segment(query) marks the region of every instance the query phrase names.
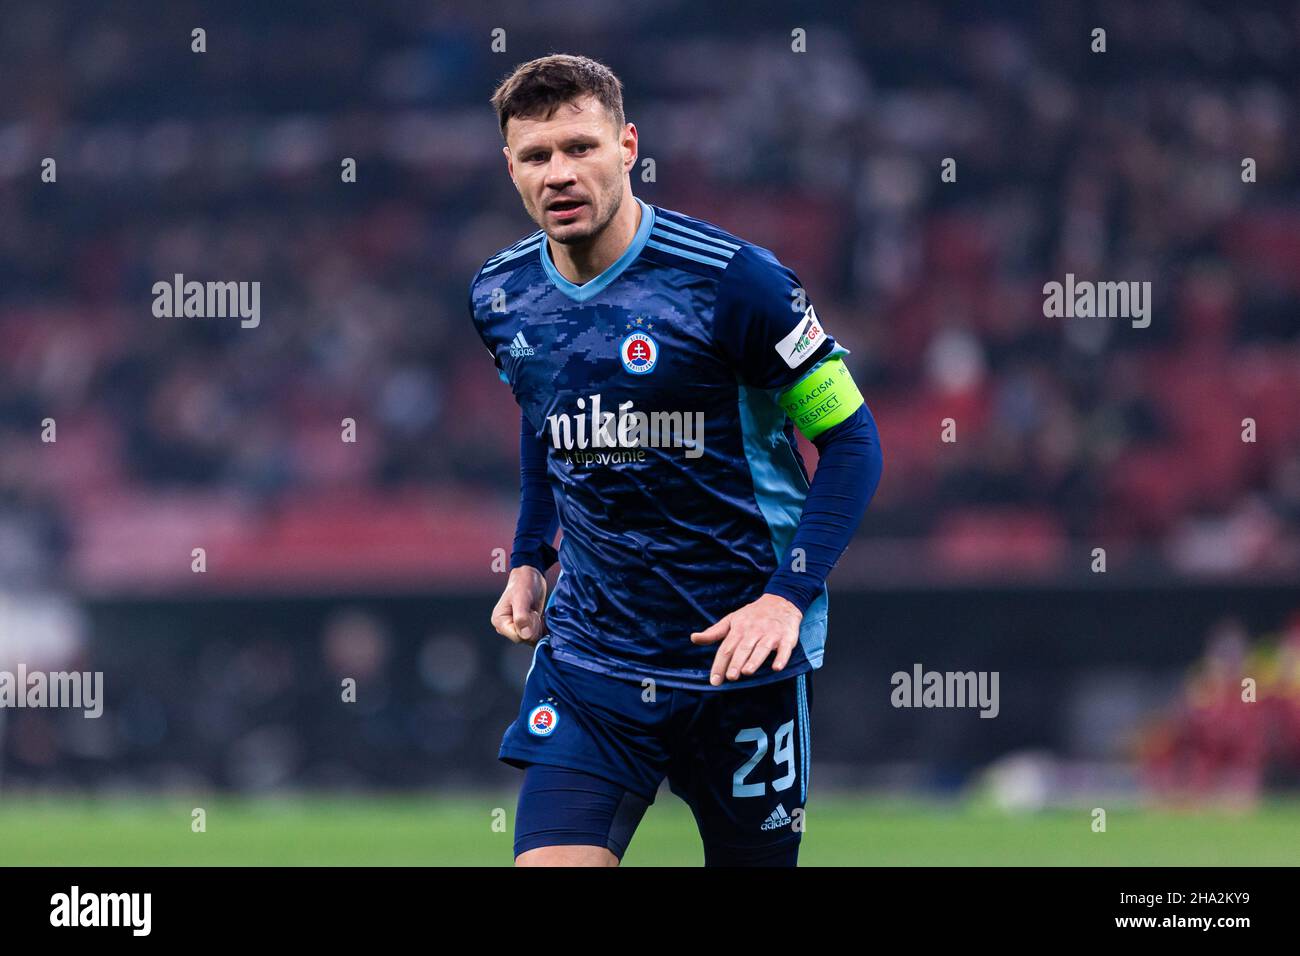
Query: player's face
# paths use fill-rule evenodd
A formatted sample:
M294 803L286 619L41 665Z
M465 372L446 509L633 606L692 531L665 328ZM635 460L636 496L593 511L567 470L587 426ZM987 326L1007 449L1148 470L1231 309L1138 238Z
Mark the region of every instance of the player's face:
M588 96L560 106L549 119L512 117L508 122L506 154L510 171L529 215L556 243L580 243L592 240L606 227L620 207L626 187L626 175L636 157L636 131L632 123L618 129L607 110L595 97Z

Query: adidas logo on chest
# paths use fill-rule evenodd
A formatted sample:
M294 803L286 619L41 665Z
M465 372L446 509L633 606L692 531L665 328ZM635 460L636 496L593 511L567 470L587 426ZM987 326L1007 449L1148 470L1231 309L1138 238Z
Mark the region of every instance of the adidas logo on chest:
M534 349L527 341L521 329L514 337L511 342L509 349L510 355L515 358L521 358L533 356L536 353Z

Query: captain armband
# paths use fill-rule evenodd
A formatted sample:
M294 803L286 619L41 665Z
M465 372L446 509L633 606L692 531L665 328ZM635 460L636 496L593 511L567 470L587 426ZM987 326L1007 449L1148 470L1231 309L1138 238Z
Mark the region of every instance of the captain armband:
M808 375L779 395L778 402L802 434L810 440L847 419L864 404L864 400L841 357L835 356L824 361Z

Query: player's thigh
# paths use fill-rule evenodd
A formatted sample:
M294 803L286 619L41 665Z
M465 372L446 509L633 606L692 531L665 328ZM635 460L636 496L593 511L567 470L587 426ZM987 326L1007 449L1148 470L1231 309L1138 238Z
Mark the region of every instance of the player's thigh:
M517 808L514 846L516 866L617 866L651 801L619 784L583 771L546 765L533 765L526 768Z
M811 759L811 673L751 688L705 693L700 714L675 750L669 773L670 786L692 809L703 840L707 865L794 865L803 829Z
M573 846L546 846L527 851L515 858L516 867L617 867L621 860L605 847L575 845Z

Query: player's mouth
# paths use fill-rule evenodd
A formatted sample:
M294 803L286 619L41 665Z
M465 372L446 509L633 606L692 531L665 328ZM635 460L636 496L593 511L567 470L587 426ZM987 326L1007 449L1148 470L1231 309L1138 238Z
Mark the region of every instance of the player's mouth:
M583 201L577 200L557 200L548 205L547 212L556 219L562 222L574 219L582 208L587 204Z

